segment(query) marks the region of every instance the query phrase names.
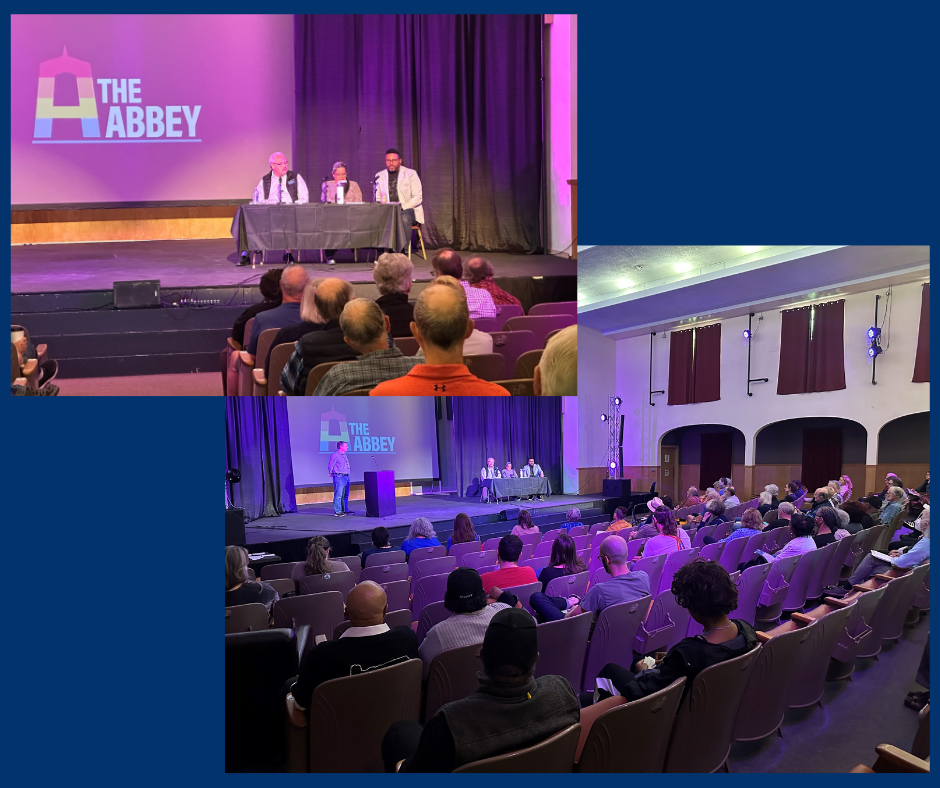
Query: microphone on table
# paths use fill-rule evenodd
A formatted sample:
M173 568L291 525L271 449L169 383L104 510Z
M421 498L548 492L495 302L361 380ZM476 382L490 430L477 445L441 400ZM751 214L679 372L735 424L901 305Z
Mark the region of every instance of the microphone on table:
M379 471L379 468L376 461L375 460L374 455L371 455L371 459L372 458L374 463L376 466L376 470Z

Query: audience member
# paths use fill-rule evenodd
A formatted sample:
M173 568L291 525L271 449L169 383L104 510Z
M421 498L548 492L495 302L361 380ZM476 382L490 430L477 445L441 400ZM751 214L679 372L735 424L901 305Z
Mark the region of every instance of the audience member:
M379 553L390 552L397 549L391 546L389 539L389 533L388 529L382 526L372 529L371 536L373 547L366 549L360 554L361 562L361 566L364 570L366 563L366 559L371 555Z
M474 256L467 260L464 264L464 278L472 288L482 289L488 292L497 306L506 305L522 306L520 300L495 284L493 264L483 257Z
M411 526L407 537L402 544L401 549L405 551L406 555L410 557L411 552L417 548L425 548L437 546L441 544L436 537L436 534L430 521L426 518L422 517L418 517L414 521Z
M323 280L317 289L314 298L317 310L326 322L322 329L305 335L297 342L295 349L281 376L281 389L289 395L304 395L306 388L308 375L313 368L322 363L352 360L360 354L346 343L339 320L347 303L353 298L353 289L350 283L342 279L331 278Z
M754 508L749 508L742 515L739 521L732 522L732 532L721 540L716 540L710 536L705 536L704 541L706 544L718 541L726 542L733 539L752 536L762 532L764 524L759 510Z
M897 540L890 542L888 547L889 551L913 547L923 536L923 529L930 521L930 506L925 506L918 514L917 518L911 524L912 529L911 533L900 535Z
M517 536L511 534L501 538L498 544L498 569L482 575L483 588L490 598L498 599L502 589L533 583L538 579L533 568L529 566L519 567L518 562L523 546L521 539Z
M740 500L736 495L735 488L729 485L725 487L723 497L726 508L740 505Z
M779 487L775 484L772 483L765 486L764 490L770 493L771 497L770 503L772 508L777 508L779 504L779 498L778 500L779 491Z
M678 508L686 508L699 505L702 501L698 490L695 486L688 488L686 500Z
M240 314L233 325L231 336L239 350L245 345L245 330L248 320L260 313L275 308L281 304L280 280L284 269L280 268L268 269L261 277L259 283L259 290L263 298L261 302L250 305Z
M497 317L497 310L492 295L485 289L470 287L469 282L463 280L463 267L460 255L451 249L442 249L435 254L431 261L435 277L448 276L458 281L466 295L470 319L493 318Z
M291 265L284 269L279 281L282 298L279 306L260 312L254 316L251 334L246 345L245 349L252 358L256 355L258 339L264 330L272 328L280 328L299 322L300 318L300 304L304 290L309 280L309 275L303 267L298 265Z
M440 278L421 293L415 306L415 319L411 326L412 333L424 351L425 363L413 367L405 376L379 384L371 392L372 396L424 396L443 395L509 396L509 392L501 386L485 381L470 373L464 361L464 341L473 329L473 324L468 315L466 298L457 283Z
M883 501L878 497L873 495L859 499L859 503L865 513L868 517L873 526L882 524L880 507Z
M632 527L628 521L626 521L626 510L622 507L616 507L613 517L613 521L606 530L608 532L615 533L625 528Z
M756 508L762 517L775 508L772 504L773 497L768 490L763 490L759 496L759 506Z
M691 546L689 535L685 530L679 528L674 512L663 507L653 514L654 520L661 533L645 542L641 548L642 557L649 557L661 554L666 554L690 548Z
M22 325L11 325L11 338L15 354L14 374L11 374L11 384L19 377L28 378L35 374L35 370L39 370L39 377L35 384L36 388L41 392L44 388L49 393L53 387L58 394L58 388L50 383L57 376L57 361L47 358L41 361L36 347Z
M270 613L273 604L279 598L276 590L267 583L250 580L247 569L248 561L248 553L243 547L231 545L226 547L225 554L225 607L256 603L264 604Z
M581 519L581 511L576 507L571 507L566 514L567 521L562 527L568 531L570 531L572 527L582 526Z
M840 491L843 503L850 500L853 492L853 485L850 478L846 475L843 474L839 479Z
M511 534L517 536L540 534L539 528L533 524L530 512L525 509L520 509L517 520L517 524L512 529Z
M326 537L316 536L309 539L307 545L307 557L305 562L296 564L293 568L291 574L291 580L298 584L304 577L312 575L320 575L332 572L348 571L348 567L345 562L332 560L329 558L331 546Z
M807 513L812 517L814 517L820 507L834 508L834 505L831 501L831 495L827 487L819 487L814 493L812 506Z
M588 569L578 555L574 540L566 534L561 533L553 543L549 564L540 571L538 579L542 586L540 593L544 596L549 583L556 578L580 573ZM531 596L529 605L536 611L537 617L540 623L549 620L556 620L561 615L555 615L557 611L566 609L565 600L561 599L562 606L560 609L554 602L547 615L541 612L539 607L533 605ZM544 608L545 601L540 598L537 602Z
M789 541L778 551L771 556L774 561L794 555L800 555L817 548L812 536L815 529L815 517L809 514L794 513L790 519L790 528L793 538Z
M639 538L648 539L660 535L662 532L660 524L654 519L654 515L657 511L666 509L662 499L655 497L646 503L649 510L649 514L639 529L632 532L629 539Z
M341 395L358 389L371 388L378 384L407 374L415 365L424 363L424 359L404 355L398 347L388 347L390 324L388 316L383 314L376 302L360 298L348 302L344 308L339 320L345 343L359 354L351 363L339 364L328 370L314 391L314 396L326 396Z
M881 523L890 527L895 516L900 512L905 501L903 490L899 487L890 487L885 493L880 515Z
M814 520L816 528L816 533L813 538L817 548L821 548L836 541L836 532L841 528L841 523L835 509L831 507L822 507L818 510Z
M886 494L891 487L899 487L903 488L903 483L897 475L893 473L888 473L885 478L885 486L883 490L875 496L882 500L883 500Z
M847 581L843 581L842 586L850 589L854 585L864 582L877 574L882 573L889 568L908 570L930 559L929 516L929 509L926 509L915 525L922 532L922 537L911 547L903 547L889 551L890 563L881 560L870 554L864 557L856 569Z
M534 369L533 389L536 396L577 396L577 325L575 324L561 330L548 341L539 363Z
M374 281L381 296L375 302L389 319L390 325L390 332L393 337L411 337L410 324L413 319L414 305L407 300L413 283L413 263L407 255L396 253L384 253L378 257L373 273Z
M280 328L270 346L272 350L279 345L288 343L293 344L306 334L324 328L325 321L316 309L315 298L318 287L325 280L321 278L310 279L304 289L300 306L300 322ZM265 360L265 377L268 377L270 370L270 352Z
M920 486L916 488L917 492L929 495L930 491L930 474L928 469L925 475L925 480Z
M800 494L800 488L797 482L792 481L786 483L785 488L786 494L783 501L790 503L795 503Z
M725 514L725 503L719 498L710 498L705 505L705 511L703 515L697 515L689 520L699 525L697 526L715 525L729 521Z
M778 513L777 522L774 523L773 528L779 527L781 525L787 525L790 519L796 511L793 503L786 501L782 501L779 505L777 511Z
M416 633L409 626L401 626L390 629L383 619L388 608L385 591L380 585L371 581L364 581L355 586L346 597L345 613L352 625L336 640L329 640L312 647L303 656L296 680L288 680L290 690L287 699L288 714L298 725L306 724L306 718L314 690L320 684L333 679L388 667L419 657Z
M454 527L452 536L448 538L446 547L449 554L452 545L473 542L480 542L479 536L475 532L471 518L465 513L458 513L454 521Z
M434 658L443 651L482 642L489 622L500 610L509 609L509 605L498 602L487 604L487 595L484 590L480 576L476 570L468 567L459 567L449 573L443 601L445 608L453 615L429 629L419 648L419 653L424 664L425 677Z
M538 657L537 628L531 616L523 610L499 610L492 619L486 631L480 653L482 664L481 686L472 696L444 705L422 728L415 721L394 722L383 740L382 753L387 771L416 772L449 772L464 764L533 745L578 722L579 712L577 697L568 681L558 676L532 677Z
M683 639L669 650L660 665L650 666L644 659L637 662L632 671L614 663L605 666L597 678L596 701L618 694L632 701L659 691L683 676L687 679L686 692L700 672L710 666L742 655L752 650L758 643L756 633L746 621L728 619L728 614L737 607L738 590L727 571L718 563L697 558L676 571L671 588L679 605L688 609L692 618L705 628L701 634Z
M839 519L839 527L835 534L836 539L840 540L846 536L852 535L848 528L850 521L850 515L842 508L834 510Z
M839 480L829 480L826 486L826 489L829 493L831 503L835 506L841 505L843 499L840 490L840 484Z
M873 522L871 517L867 514L863 505L859 502L848 500L842 505L841 509L849 515L849 522L845 527L851 535L859 532L859 531L873 527Z

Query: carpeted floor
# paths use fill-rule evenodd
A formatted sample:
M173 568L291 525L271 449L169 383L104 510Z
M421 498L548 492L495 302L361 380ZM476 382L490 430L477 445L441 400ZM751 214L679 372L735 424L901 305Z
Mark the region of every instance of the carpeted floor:
M208 373L170 374L127 377L73 378L55 381L60 388L60 396L222 396L221 372Z
M760 741L733 745L728 763L732 772L760 773L773 772L796 773L845 773L860 763L871 766L876 759L875 746L887 742L909 751L918 727L918 714L903 704L908 691L924 689L914 681L929 632L929 613L915 627L908 627L898 644L887 644L877 660L859 660L851 681L827 684L821 707L789 711L784 720L782 738L774 735Z

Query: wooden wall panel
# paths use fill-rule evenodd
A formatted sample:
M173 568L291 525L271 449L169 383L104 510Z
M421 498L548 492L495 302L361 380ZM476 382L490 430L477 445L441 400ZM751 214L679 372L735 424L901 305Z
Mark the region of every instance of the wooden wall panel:
M299 488L295 490L297 504L332 503L333 497L333 486L313 486L311 487ZM408 482L395 482L395 497L404 497L412 494L412 485ZM350 486L349 500L364 500L364 486L361 482Z
M884 487L884 478L887 473L893 473L899 476L907 488L917 488L923 483L926 473L929 469L929 463L900 464L896 463L879 463L876 467L874 485L871 489L875 492L880 492Z
M602 467L590 467L586 468L578 468L579 494L585 495L598 494L602 493L603 481L607 476L606 468Z

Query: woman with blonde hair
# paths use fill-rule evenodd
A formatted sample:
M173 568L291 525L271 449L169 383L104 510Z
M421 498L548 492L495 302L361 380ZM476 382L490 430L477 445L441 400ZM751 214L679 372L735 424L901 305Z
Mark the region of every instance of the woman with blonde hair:
M266 583L249 579L247 568L248 560L248 553L243 547L231 545L226 548L225 554L226 574L225 601L226 607L255 603L264 604L269 613L274 602L278 600L278 593L273 587Z
M316 536L309 539L307 545L307 557L305 562L295 565L291 574L291 579L298 584L305 576L324 574L339 571L348 570L348 566L343 562L330 560L329 556L331 548L329 541L324 536Z

